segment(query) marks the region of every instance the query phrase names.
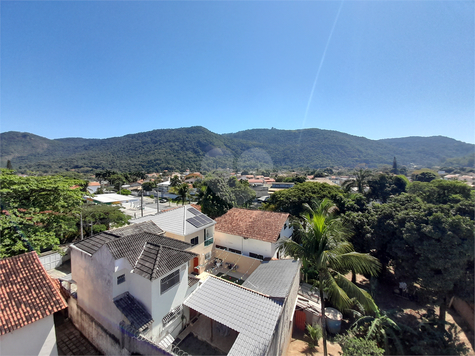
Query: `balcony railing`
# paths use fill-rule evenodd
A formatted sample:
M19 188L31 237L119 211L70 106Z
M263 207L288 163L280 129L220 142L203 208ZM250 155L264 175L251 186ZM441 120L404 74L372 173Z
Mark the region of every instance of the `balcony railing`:
M207 246L211 245L212 244L214 239L212 238L214 237L211 237L204 241L204 245Z

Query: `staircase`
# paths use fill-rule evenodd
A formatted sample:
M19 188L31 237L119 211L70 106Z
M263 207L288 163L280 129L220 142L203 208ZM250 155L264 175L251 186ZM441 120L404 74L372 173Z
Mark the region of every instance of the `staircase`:
M173 342L175 340L171 334L167 333L167 335L163 338L161 340L158 344L162 349L166 350L170 350Z

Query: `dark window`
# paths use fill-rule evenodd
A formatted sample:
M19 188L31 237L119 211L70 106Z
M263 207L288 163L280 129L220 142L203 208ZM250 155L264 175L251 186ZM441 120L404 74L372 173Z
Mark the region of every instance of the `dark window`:
M262 260L264 259L263 255L261 255L250 252L249 255L250 257Z
M117 279L117 285L118 285L125 282L125 274L118 276Z
M192 245L197 245L198 243L198 237L194 237L196 238L192 238L190 242Z
M241 251L239 250L237 250L229 248L229 251L234 253L241 254Z
M219 245L215 245L216 248L224 250L227 250L227 247L226 247Z
M162 278L161 283L161 294L165 293L168 290L176 285L180 282L180 277L179 270L177 270Z

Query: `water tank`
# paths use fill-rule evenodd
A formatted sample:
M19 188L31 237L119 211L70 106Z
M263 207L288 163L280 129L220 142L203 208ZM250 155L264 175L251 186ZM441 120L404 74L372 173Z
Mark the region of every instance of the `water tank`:
M340 332L341 325L341 321L343 316L341 312L334 308L327 307L326 309L325 307L326 324L328 332L333 333L331 334L336 334Z

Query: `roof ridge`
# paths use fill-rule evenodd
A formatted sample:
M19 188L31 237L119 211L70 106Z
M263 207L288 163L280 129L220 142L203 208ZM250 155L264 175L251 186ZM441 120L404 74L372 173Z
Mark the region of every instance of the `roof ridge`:
M158 271L158 264L163 250L163 246L162 245L158 245L159 248L156 256L155 257L154 265L153 266L151 276L150 275L150 279L151 281L156 271Z

